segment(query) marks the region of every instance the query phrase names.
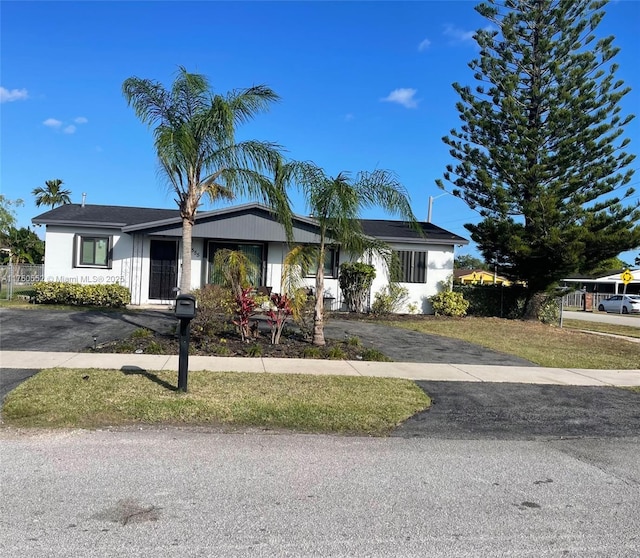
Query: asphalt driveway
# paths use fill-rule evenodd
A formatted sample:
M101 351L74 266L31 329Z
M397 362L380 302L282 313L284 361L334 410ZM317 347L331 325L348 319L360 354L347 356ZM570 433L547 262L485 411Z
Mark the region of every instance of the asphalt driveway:
M124 338L140 327L144 327L160 332L170 331L175 325L177 320L170 311L148 311L144 310L133 312L107 311L76 311L45 309L40 308L26 309L0 308L0 350L25 351L82 352L93 346L95 336L97 344Z
M137 328L144 327L160 332L170 332L176 325L177 321L172 312L165 310L142 310L130 312L108 311L71 311L65 310L0 308L0 349L16 351L82 352L93 346L95 336L97 344L127 337ZM394 361L407 362L533 366L529 361L513 356L504 354L462 341L434 335L430 335L387 326L354 320L343 320L332 318L325 325L326 338L341 339L357 336L363 344L378 349Z
M583 437L601 438L620 437L637 437L640 432L640 394L623 388L605 387L542 385L505 383L449 382L417 381L418 385L432 398L432 405L429 410L415 415L396 429L393 435L403 437L422 437L446 439L509 439L520 440Z

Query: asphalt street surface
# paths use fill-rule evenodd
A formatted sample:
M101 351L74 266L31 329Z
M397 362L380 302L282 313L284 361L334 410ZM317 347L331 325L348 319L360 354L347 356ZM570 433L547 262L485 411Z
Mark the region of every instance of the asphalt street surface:
M222 433L184 429L15 433L0 429L0 454L2 462L2 497L0 501L0 555L35 558L150 557L276 557L485 558L512 557L637 558L640 527L640 469L637 438L546 440L452 440L429 438L369 438L267 433Z
M504 383L452 382L417 381L418 385L432 398L432 405L429 410L415 415L396 429L393 436L459 439L494 439L513 440L546 439L573 437L596 437L605 438L640 436L640 394L625 389L610 387L565 386Z

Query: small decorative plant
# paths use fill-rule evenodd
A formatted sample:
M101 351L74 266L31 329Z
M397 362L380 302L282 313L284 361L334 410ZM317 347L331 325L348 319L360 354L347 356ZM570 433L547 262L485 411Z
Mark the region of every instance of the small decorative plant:
M250 319L254 312L257 304L251 295L251 288L243 288L235 298L235 308L233 324L236 325L243 341L247 341L250 337Z
M287 295L274 293L270 298L272 305L266 314L268 323L271 329L271 344L279 344L282 332L285 326L288 317L292 315L293 311L291 302Z

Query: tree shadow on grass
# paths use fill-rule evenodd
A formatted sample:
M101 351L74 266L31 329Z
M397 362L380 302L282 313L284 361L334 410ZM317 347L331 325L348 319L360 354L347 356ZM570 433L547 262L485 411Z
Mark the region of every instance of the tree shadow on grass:
M137 366L128 366L124 365L120 370L126 375L139 375L144 377L154 383L170 391L177 392L178 390L177 386L175 386L163 380L153 373L141 368Z

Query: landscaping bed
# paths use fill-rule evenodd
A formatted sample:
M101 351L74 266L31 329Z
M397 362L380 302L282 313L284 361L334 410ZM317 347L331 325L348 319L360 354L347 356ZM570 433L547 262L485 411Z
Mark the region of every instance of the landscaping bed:
M190 355L212 356L332 359L341 360L390 361L383 353L372 347L365 347L357 337L350 337L340 340L326 339L326 345L322 347L313 345L308 338L292 323L290 327L285 328L278 344L272 344L270 329L262 316L254 316L251 338L243 340L235 325L221 314L218 319L208 321L205 328L195 320L191 329L189 351ZM104 353L179 354L179 336L177 331L168 333L139 328L126 338L110 342L98 344L90 351Z

